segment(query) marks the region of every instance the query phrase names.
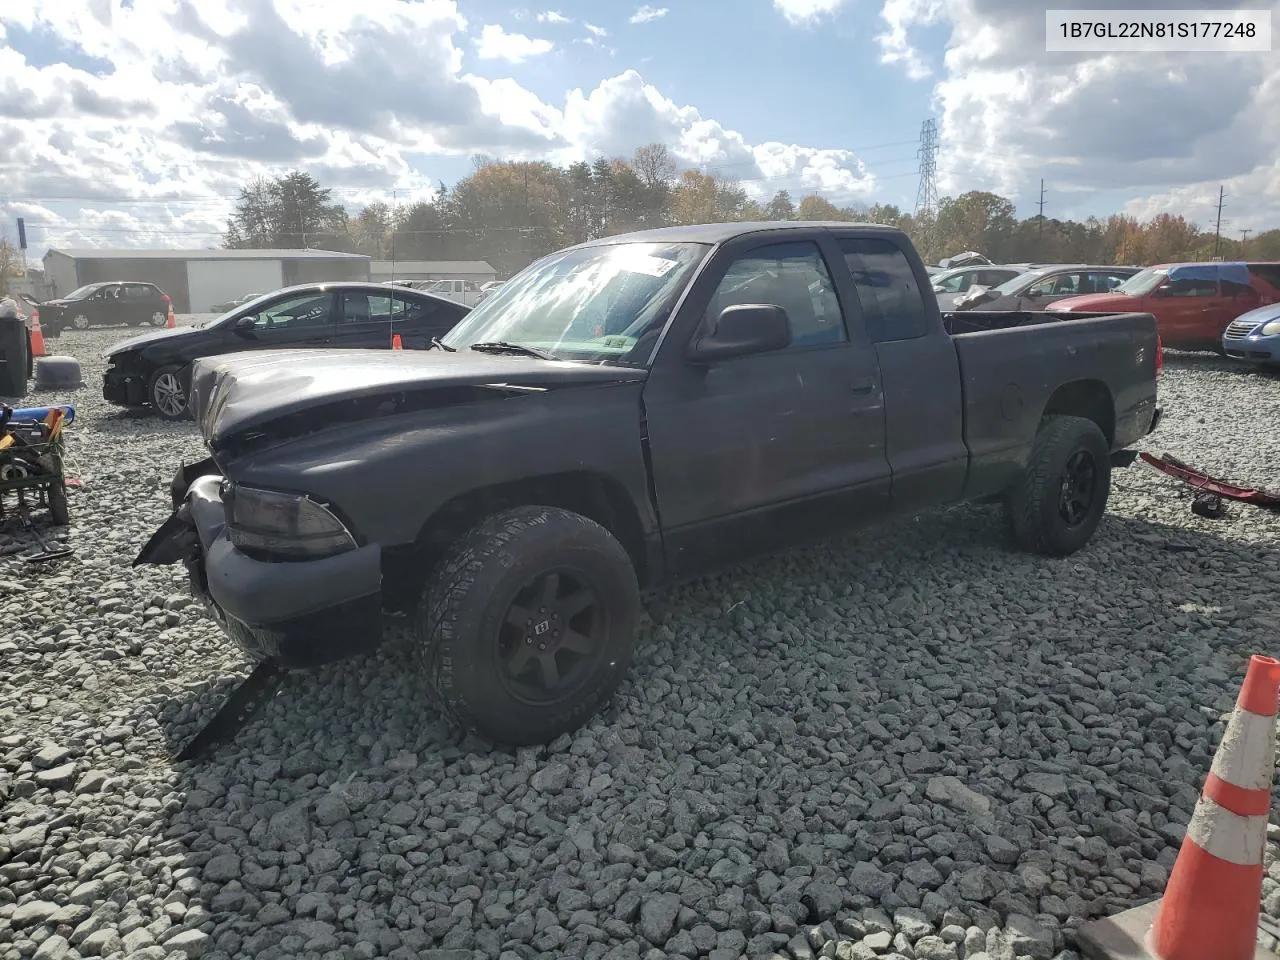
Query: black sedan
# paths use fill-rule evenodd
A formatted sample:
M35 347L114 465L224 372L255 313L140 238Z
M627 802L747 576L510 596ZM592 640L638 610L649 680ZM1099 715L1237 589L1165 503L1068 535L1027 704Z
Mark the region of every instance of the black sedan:
M1132 266L1099 266L1079 264L1040 265L993 287L972 287L955 300L950 309L954 311L976 310L989 311L1043 311L1051 303L1064 298L1092 293L1107 293L1138 272L1140 268Z
M178 420L186 417L191 364L195 359L214 355L279 348L357 348L390 349L397 334L404 349L430 349L433 339L446 334L471 309L448 299L388 284L346 282L299 285L264 295L206 323L149 333L121 342L102 354L108 361L102 394L109 403L131 407L151 407L165 419Z

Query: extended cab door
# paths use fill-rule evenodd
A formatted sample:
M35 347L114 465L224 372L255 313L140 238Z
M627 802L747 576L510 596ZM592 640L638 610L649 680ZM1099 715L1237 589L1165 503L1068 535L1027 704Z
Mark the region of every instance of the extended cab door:
M841 253L821 230L797 240L795 230L744 236L723 245L694 284L654 363L643 399L654 486L663 529L667 563L674 576L694 575L710 567L826 534L857 519L881 514L887 508L889 482L881 385L874 349L867 340L847 276L832 269ZM786 310L794 342L787 349L699 364L686 360L688 346L726 306L749 303L774 304Z
M887 461L892 473L892 495L894 511L933 506L961 497L968 467L968 453L964 438L962 382L953 340L944 330L921 263L919 273L896 238L837 233L838 244L846 260L878 364L884 394Z

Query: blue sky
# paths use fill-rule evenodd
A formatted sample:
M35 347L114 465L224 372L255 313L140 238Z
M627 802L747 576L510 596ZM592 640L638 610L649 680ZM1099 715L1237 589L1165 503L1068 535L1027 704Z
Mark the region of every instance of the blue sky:
M523 7L493 0L368 0L351 5L310 0L7 0L0 7L0 113L12 138L0 163L0 215L27 217L34 242L62 245L211 245L241 183L297 166L313 170L352 208L373 200L412 199L468 173L473 154L561 162L630 153L639 144L660 139L686 165L737 178L763 200L780 187L845 203L914 205L918 179L917 138L926 117L939 124L942 194L980 188L1009 196L1023 217L1034 213L1041 176L1047 180L1047 213L1059 216L1176 212L1206 224L1223 183L1230 229L1280 226L1280 125L1272 107L1280 76L1276 56L1046 54L1043 3L1004 0L675 0L649 5L578 0Z

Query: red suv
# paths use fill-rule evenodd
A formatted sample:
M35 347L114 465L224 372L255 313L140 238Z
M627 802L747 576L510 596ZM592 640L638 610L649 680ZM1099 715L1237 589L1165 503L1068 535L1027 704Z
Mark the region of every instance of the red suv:
M1143 270L1109 293L1072 297L1057 301L1047 308L1052 311L1085 312L1137 311L1154 314L1164 346L1178 349L1222 351L1222 335L1232 320L1253 309L1280 301L1280 262L1200 262L1156 265Z

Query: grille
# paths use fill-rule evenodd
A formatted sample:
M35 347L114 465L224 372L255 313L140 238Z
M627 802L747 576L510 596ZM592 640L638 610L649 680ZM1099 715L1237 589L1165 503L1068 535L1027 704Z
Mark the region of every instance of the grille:
M1226 329L1225 336L1230 339L1240 339L1245 337L1261 324L1255 321L1234 321Z

